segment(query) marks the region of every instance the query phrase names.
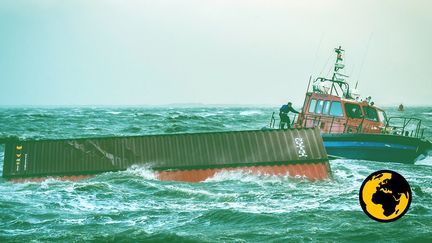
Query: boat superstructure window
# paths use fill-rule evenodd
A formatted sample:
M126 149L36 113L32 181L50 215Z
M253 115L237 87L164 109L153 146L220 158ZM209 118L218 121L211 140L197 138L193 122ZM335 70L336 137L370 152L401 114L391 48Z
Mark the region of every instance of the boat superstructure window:
M327 100L324 102L324 106L323 109L322 114L328 115L330 107L330 102L331 101Z
M339 117L343 116L343 112L341 102L337 101L333 101L331 104L330 109L330 115L333 116L339 116Z
M321 114L323 106L324 101L323 100L319 100L317 103L315 113L317 114Z
M380 110L378 110L378 116L380 121L385 124L387 119L386 113L384 111Z
M378 115L376 109L372 107L368 106L363 106L363 110L365 115L365 117L367 120L376 121L377 123L378 119Z
M309 107L308 112L313 113L315 110L316 103L316 99L312 99L310 102L310 103Z
M345 108L346 114L348 118L362 118L362 114L360 106L356 104L349 103L345 103Z

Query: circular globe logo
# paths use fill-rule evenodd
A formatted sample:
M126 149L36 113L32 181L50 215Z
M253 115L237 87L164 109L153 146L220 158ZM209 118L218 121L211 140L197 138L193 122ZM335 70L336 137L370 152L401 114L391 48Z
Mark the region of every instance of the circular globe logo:
M389 222L394 221L400 218L408 211L412 198L411 188L405 178L396 172L389 170L380 170L371 174L364 180L360 189L359 196L360 204L364 212L371 218L380 222Z

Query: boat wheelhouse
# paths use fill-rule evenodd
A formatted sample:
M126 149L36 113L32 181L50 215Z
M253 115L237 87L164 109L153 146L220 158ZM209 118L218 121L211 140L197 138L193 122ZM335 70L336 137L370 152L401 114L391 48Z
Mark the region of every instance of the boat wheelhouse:
M322 133L328 134L353 133L373 133L378 134L382 132L386 125L386 113L382 109L370 104L366 101L358 102L330 95L310 92L306 94L305 105L300 116L298 118L294 126L301 127L309 127L318 126Z

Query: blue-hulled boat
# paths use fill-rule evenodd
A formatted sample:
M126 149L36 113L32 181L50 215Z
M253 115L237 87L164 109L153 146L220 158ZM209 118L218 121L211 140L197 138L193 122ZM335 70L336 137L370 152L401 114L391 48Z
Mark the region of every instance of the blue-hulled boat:
M363 134L322 134L324 145L328 154L333 158L343 158L391 162L408 163L412 163L423 155L426 155L431 149L431 143L427 140L404 136L384 134Z
M332 78L319 77L314 80L311 91L309 90L311 82L310 78L301 114L293 118L292 126L297 128L319 126L328 155L334 158L342 158L405 163L412 163L420 157L432 151L432 143L424 138L424 128L421 127L421 119L405 117L388 117L383 109L376 106L370 97L361 97L357 89L351 89L349 84L345 80L348 76L340 72L345 67L343 60L344 51L341 47L335 48L336 56ZM274 128L275 123L274 112L269 126Z

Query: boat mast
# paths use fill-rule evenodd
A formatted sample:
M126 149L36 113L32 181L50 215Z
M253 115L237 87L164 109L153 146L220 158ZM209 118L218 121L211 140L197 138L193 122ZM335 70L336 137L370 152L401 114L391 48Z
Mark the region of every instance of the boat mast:
M337 83L338 84L343 94L343 84L346 84L345 79L343 79L348 77L348 76L339 72L341 70L346 66L343 63L343 57L345 50L343 50L340 45L339 47L334 49L337 55L336 54L336 59L334 67L334 71L331 82L332 81L333 81L330 94L332 94L334 89L337 94L337 91L333 84ZM349 94L349 87L346 92L347 93L342 95L346 97L344 98L348 98Z
M344 54L344 50L340 48L342 47L340 45L339 47L334 49L337 54L336 59L336 61L334 67L334 71L333 75L332 80L339 81L344 81L344 79L339 77L340 76L344 76L346 75L341 75L338 71L341 69L343 69L345 65L341 62L343 61L342 54Z

